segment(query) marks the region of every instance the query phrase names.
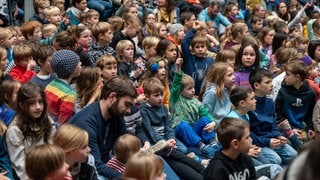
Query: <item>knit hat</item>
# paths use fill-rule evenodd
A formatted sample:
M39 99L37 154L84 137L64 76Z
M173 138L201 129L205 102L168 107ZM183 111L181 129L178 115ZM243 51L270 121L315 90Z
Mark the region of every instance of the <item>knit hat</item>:
M67 78L73 73L80 60L79 56L74 52L70 50L60 50L53 53L51 61L50 61L53 72L54 72L57 74L58 78L63 78L61 79Z
M172 35L177 31L180 29L183 29L185 27L183 25L178 23L179 24L173 24L169 25L169 28L168 29L170 34Z
M305 55L301 57L300 60L302 61L308 66L312 64L312 60L310 56L309 55Z

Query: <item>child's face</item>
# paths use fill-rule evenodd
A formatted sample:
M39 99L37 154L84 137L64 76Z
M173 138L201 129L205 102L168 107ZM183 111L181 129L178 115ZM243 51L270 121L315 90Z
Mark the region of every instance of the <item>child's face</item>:
M99 21L99 16L94 16L92 17L91 17L87 19L87 23L91 25L92 26L96 25Z
M48 74L52 73L52 70L50 62L51 58L51 56L47 58L47 59L42 66L41 69L43 69L43 73Z
M104 80L105 81L117 75L117 64L115 63L113 64L108 65L104 67L103 66L102 72L102 76Z
M252 28L256 30L261 30L263 26L262 21L256 21L256 23L252 23Z
M130 26L127 28L126 35L132 38L137 36L138 34L141 30L141 26L128 25Z
M194 83L190 84L185 85L181 92L181 95L186 98L192 99L194 96L195 92Z
M317 65L315 64L316 65L312 64L311 67L309 75L311 79L314 79L315 77L319 77L319 69Z
M167 73L166 69L166 65L164 61L159 61L158 63L158 67L159 67L158 71L156 75L157 78L161 80L159 81L161 81L165 80L166 76L166 71Z
M165 171L161 171L160 173L156 175L151 178L153 180L166 180L166 173L163 172Z
M65 1L63 0L61 1L59 1L55 3L55 6L59 8L61 12L64 12L65 9L64 5Z
M41 40L42 36L42 34L41 27L36 27L34 30L32 38L32 40L37 41Z
M150 95L146 94L145 93L146 101L152 106L158 106L163 105L163 92L156 92L152 93Z
M58 169L52 173L50 174L51 179L60 180L72 180L72 178L71 174L69 170L69 166L65 161L63 165L60 169Z
M292 31L290 35L295 38L296 37L297 37L301 35L301 31L297 28L298 29L295 29Z
M61 15L59 13L55 13L55 14L50 15L47 19L49 22L57 26L60 24L62 19L61 20Z
M77 77L80 75L81 69L81 62L79 62L76 67L74 71L71 75L72 78Z
M255 83L257 87L256 86L256 91L263 96L267 95L272 93L273 89L272 79L268 77L264 76L263 78L262 76L262 79L260 83Z
M249 35L250 34L249 31L248 27L246 25L243 29L242 33L241 34L241 38L245 38L244 37Z
M249 128L246 128L242 137L240 141L238 139L238 150L242 153L248 153L250 148L251 148L252 144L252 140L250 136L250 132Z
M0 68L2 72L5 72L6 71L6 67L7 67L9 62L7 58L7 55L5 55L1 60L0 64Z
M298 82L299 76L294 74L291 72L287 70L287 71L284 72L286 73L284 79L284 80L287 86L293 85L296 84L297 80Z
M308 43L306 42L302 42L304 43L298 43L296 46L297 49L304 50L306 52L307 51Z
M3 46L7 48L13 47L11 46L15 44L16 44L16 36L13 36L15 35L11 33L10 36L3 41Z
M126 60L131 61L133 60L134 54L134 50L133 46L127 46L123 51L122 57Z
M146 49L146 54L147 52L149 57L153 57L156 56L157 52L156 51L156 45L152 45L154 46L151 46L147 48Z
M15 86L13 93L12 91L11 102L12 102L16 103L17 101L17 95L19 90L21 86L20 84L17 84L16 87Z
M314 59L314 60L319 61L320 59L320 46L317 46L315 50Z
M153 14L149 14L146 19L146 24L148 24L151 28L155 22L155 15Z
M244 48L242 57L241 61L243 66L247 67L251 67L255 62L256 58L256 54L254 48L252 46L248 46Z
M23 36L21 32L18 32L16 36L17 40L17 45L18 45L24 42L25 41L25 37Z
M33 58L31 57L27 57L22 59L18 62L16 62L16 65L20 66L21 68L26 69L28 64L32 59L33 61Z
M78 39L78 43L85 48L88 48L90 44L92 41L92 34L91 30L87 29L84 30L84 31L80 33L80 37Z
M185 34L183 27L181 30L180 28L177 32L177 34L176 39L181 40L184 38Z
M72 151L68 154L66 154L66 158L72 162L74 162L81 163L86 161L89 154L91 150L89 146L88 145L87 143L86 145L85 145L79 149L77 149L73 151Z
M136 6L132 6L129 10L129 13L131 13L135 16L138 17L138 10Z
M245 102L245 106L244 104L246 110L248 111L252 111L256 109L256 104L255 93L253 92L249 93L248 92L248 97L246 98L244 102Z
M212 27L208 27L207 29L207 33L211 35L215 35L215 29L212 25Z
M207 52L207 48L206 44L202 43L196 43L192 48L195 55L196 56L202 58L204 58L205 57Z
M111 30L109 30L103 34L101 34L101 40L105 41L107 45L108 44L111 43L113 38L113 31Z
M30 104L29 103L28 108L29 114L32 119L36 119L40 117L42 115L44 108L43 100L40 94L38 94L33 98L31 98L28 100Z
M226 59L226 63L232 66L233 67L234 67L235 61L235 57L231 57Z
M175 44L171 43L166 49L165 54L165 58L170 62L174 62L176 60L177 56L177 48Z
M167 36L167 27L166 29L165 25L164 25L160 27L159 32L159 37L163 39L165 39Z
M227 71L224 76L223 78L223 82L225 86L225 87L230 88L234 86L235 79L234 72L233 68L229 67L228 67Z
M274 34L275 36L275 32L276 31L272 30L270 31L266 34L264 38L264 42L268 45L271 45L273 40Z

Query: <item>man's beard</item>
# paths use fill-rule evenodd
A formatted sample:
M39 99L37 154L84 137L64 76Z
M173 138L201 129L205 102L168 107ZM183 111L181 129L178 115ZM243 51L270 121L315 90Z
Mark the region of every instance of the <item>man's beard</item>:
M111 117L120 118L124 115L120 112L118 106L119 102L118 100L112 104L110 108L107 109L109 110L107 110L111 116Z

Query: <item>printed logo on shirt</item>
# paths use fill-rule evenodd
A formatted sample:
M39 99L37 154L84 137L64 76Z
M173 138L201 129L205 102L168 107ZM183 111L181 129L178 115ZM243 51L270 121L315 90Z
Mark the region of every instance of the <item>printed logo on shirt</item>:
M297 98L296 101L296 103L293 103L292 106L299 107L303 106L302 100L299 98Z
M241 172L234 172L234 173L229 175L229 180L242 180L249 179L250 175L249 169L245 169Z

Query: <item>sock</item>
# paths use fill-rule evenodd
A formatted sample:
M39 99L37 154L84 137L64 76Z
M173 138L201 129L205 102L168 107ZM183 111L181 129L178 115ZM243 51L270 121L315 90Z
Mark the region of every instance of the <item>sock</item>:
M197 145L201 151L205 146L205 145L201 140L198 144L197 142Z

